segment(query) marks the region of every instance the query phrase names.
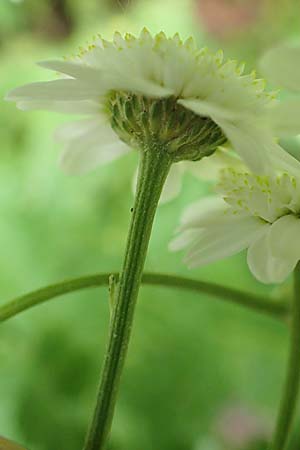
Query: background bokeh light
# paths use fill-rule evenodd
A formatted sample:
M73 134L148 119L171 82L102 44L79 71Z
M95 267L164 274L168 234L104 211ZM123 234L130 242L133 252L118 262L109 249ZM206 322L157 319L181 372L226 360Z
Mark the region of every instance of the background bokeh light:
M110 450L255 450L266 448L260 426L254 440L235 449L220 435L218 425L226 408L250 411L264 423L273 423L282 385L287 346L287 329L276 321L205 296L154 287L142 287L132 340L113 428ZM1 302L25 292L65 278L104 271L114 271L120 268L133 198L131 184L137 161L134 153L86 176L66 177L58 168L59 145L50 138L55 126L69 119L58 114L43 112L21 113L14 105L1 101L0 118L1 153L0 158L0 249L0 284ZM299 39L299 0L84 0L0 0L0 98L11 88L31 81L49 79L49 73L34 65L35 61L71 54L98 32L109 39L115 30L138 33L145 25L152 32L180 33L184 38L193 35L200 46L223 48L227 56L246 60L248 69L255 65L263 51L278 42ZM0 385L0 433L22 443L31 450L79 450L91 415L107 333L109 315L106 289L81 292L49 302L0 325L1 380ZM159 208L146 265L146 270L181 274L220 283L268 296L289 296L291 281L279 287L261 285L253 279L247 268L244 254L191 272L184 267L179 254L169 254L167 246L184 206L211 190L212 186L186 175L181 195L172 202ZM300 143L295 138L283 144L297 156ZM290 448L299 448L297 432Z

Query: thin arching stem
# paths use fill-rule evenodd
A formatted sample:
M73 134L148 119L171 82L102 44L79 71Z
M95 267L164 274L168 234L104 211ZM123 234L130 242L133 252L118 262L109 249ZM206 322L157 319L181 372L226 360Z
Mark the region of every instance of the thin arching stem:
M224 301L230 304L236 304L242 306L255 312L261 313L276 318L281 319L287 316L289 311L289 305L284 301L271 301L259 296L222 286L217 284L189 278L168 274L148 273L144 273L142 277L142 284L192 291L200 295L206 294L216 298L220 301ZM86 289L97 288L109 285L109 277L113 275L116 283L118 280L118 273L107 272L109 273L96 274L68 280L42 288L24 295L18 297L3 304L0 308L0 322L3 322L33 307L41 304L49 300L74 292Z

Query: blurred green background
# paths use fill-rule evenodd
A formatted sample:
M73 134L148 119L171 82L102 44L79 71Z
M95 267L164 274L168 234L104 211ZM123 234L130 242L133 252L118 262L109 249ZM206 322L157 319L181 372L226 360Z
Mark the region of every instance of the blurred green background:
M114 422L110 450L256 450L266 448L264 440L270 435L282 385L287 352L287 329L276 321L205 296L152 287L142 287L137 309L131 345ZM61 150L51 137L55 126L69 119L58 114L43 112L24 113L16 110L15 105L1 101L0 120L1 153L0 158L0 286L1 302L25 292L65 278L103 271L114 271L120 268L132 203L131 181L137 162L135 153L83 177L66 177L58 168L57 159ZM184 38L192 34L200 45L224 49L227 56L245 60L249 70L266 48L285 39L298 40L299 0L0 0L0 98L11 88L31 81L49 79L49 74L34 65L35 61L71 54L98 32L109 39L115 30L137 32L145 25L153 32L180 33ZM107 294L105 288L78 293L49 302L0 325L0 434L20 442L31 450L78 450L82 448L85 433L92 411L107 334L109 316ZM180 196L172 202L159 208L146 265L147 270L174 273L222 283L248 291L276 297L290 294L291 281L280 287L259 285L250 274L243 254L192 272L188 271L181 262L181 255L168 253L167 246L185 206L213 188L187 175ZM298 140L283 143L294 152L298 152ZM300 445L296 434L290 448L295 450ZM235 437L240 432L242 439L236 443Z

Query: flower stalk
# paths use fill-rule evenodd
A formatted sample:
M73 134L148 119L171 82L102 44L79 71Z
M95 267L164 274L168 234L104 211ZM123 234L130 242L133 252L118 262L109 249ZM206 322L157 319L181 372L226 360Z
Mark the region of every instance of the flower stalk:
M153 147L141 152L141 157L135 202L128 237L123 266L121 273L110 326L108 346L106 352L94 414L86 440L84 450L104 450L109 436L121 376L127 352L133 321L136 301L140 285L154 218L161 192L172 162L170 155L161 148L157 148Z
M274 301L260 296L234 289L214 283L169 274L157 273L143 273L142 280L142 284L191 291L203 296L205 294L230 304L242 306L251 311L263 314L269 317L286 322L290 312L290 307L289 303L286 299L282 299ZM67 280L33 291L4 303L0 307L0 324L33 307L44 303L49 300L71 293L76 292L81 290L107 286L109 283L111 288L112 275L114 278L114 292L120 275L108 272L80 277Z
M272 444L271 445L270 450L285 450L287 445L293 420L296 410L298 394L299 394L300 374L300 262L298 262L294 272L294 297L291 314L290 350L287 373L284 389L281 401L276 425Z

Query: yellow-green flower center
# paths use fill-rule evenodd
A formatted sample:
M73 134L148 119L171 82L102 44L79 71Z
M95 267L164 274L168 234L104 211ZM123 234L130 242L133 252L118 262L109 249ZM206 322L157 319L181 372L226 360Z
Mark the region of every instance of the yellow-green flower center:
M233 208L233 212L246 213L259 217L266 221L271 223L280 217L287 214L294 214L298 215L300 211L300 198L296 178L286 173L274 177L268 176L263 176L247 173L239 173L232 169L225 169L223 173L218 189L223 195L226 202Z
M198 160L213 153L217 147L225 143L227 139L218 125L209 118L200 116L178 104L176 97L171 97L159 99L151 98L127 92L113 91L108 96L107 105L112 127L121 139L129 145L135 148L147 149L156 145L163 148L171 154L174 162L184 160Z

